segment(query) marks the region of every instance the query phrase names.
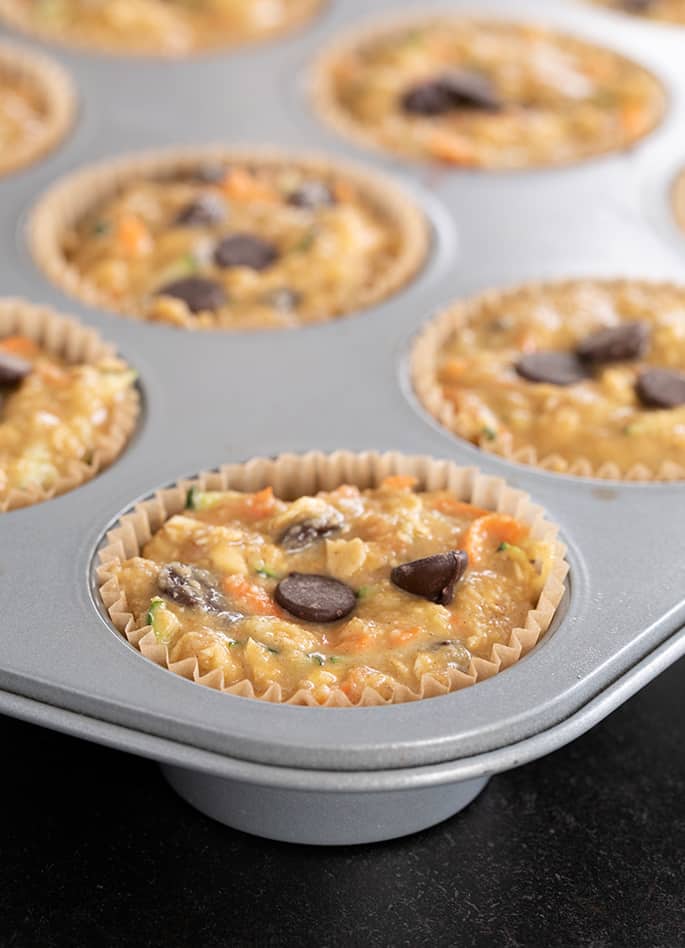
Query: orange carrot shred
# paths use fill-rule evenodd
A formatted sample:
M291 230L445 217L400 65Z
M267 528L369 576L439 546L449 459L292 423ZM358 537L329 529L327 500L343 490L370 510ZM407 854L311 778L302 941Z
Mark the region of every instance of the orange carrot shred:
M151 237L147 225L139 216L132 213L126 213L118 219L116 231L116 239L119 246L126 255L134 257L141 256L151 248Z
M251 583L243 575L235 574L224 578L222 584L224 591L228 593L232 600L239 608L243 608L252 615L274 616L283 617L283 612L262 587Z
M0 341L0 350L9 353L26 358L32 358L36 356L40 353L40 348L33 340L25 336L19 335L15 335L6 337Z
M255 493L246 495L243 502L243 513L250 519L258 520L268 516L272 513L275 505L275 500L272 487L269 486Z
M503 542L515 545L527 536L528 528L511 516L497 513L491 513L474 521L465 534L463 546L468 555L471 565L479 564L488 552L493 552Z
M459 500L455 497L449 496L443 496L435 499L431 504L432 508L447 515L461 517L467 516L473 519L486 516L492 512L490 510Z

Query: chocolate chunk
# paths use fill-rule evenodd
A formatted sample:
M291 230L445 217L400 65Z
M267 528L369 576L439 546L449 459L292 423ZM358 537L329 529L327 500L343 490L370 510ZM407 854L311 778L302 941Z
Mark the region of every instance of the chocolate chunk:
M412 594L442 605L449 605L453 599L455 586L465 573L468 563L467 553L462 550L452 550L445 553L436 554L400 565L392 569L390 578L395 585Z
M544 351L525 354L515 364L515 369L520 376L532 382L543 383L564 386L579 382L588 377L588 370L574 353L550 351Z
M184 301L192 313L216 310L227 302L227 296L222 286L214 280L198 276L190 276L172 282L162 287L157 291L157 295L165 295L174 297Z
M298 552L306 547L339 531L341 527L336 523L332 523L317 519L307 519L289 526L278 539L278 544L289 552Z
M685 405L685 373L662 368L652 368L641 371L636 383L636 392L641 402L648 407L669 409Z
M457 109L474 109L488 111L499 111L502 107L502 103L493 85L487 77L478 73L463 71L455 71L415 84L405 91L400 100L403 110L411 114L430 116L440 115Z
M210 226L223 220L226 215L226 208L224 202L217 196L213 194L202 194L182 208L175 219L175 226L189 227Z
M344 583L330 577L314 574L306 574L294 572L280 581L275 590L275 601L293 615L302 620L321 623L333 622L343 618L354 610L356 603L356 596L353 590Z
M289 204L297 207L309 209L314 209L325 206L333 206L336 202L335 197L331 189L328 185L320 181L315 180L305 182L289 195L287 200Z
M32 370L31 363L13 354L0 351L0 385L15 385L22 381Z
M210 572L192 565L179 562L171 562L162 567L158 579L158 585L160 592L180 605L204 610L235 622L244 616L240 613L230 609L225 598L216 586L216 578Z
M238 233L225 238L217 245L214 255L215 263L222 268L228 268L241 266L260 271L269 267L279 258L278 250L273 244L258 237L247 234Z
M596 331L583 339L576 347L576 354L585 361L597 364L602 363L635 359L643 355L647 347L649 336L649 326L642 322L630 322Z

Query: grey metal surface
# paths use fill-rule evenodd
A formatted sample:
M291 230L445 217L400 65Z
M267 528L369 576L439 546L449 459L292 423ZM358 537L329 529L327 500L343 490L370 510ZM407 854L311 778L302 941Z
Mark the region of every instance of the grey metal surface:
M211 817L239 830L270 839L312 845L348 845L384 841L422 830L446 819L467 806L484 788L489 780L488 776L444 784L431 784L413 788L381 792L292 790L255 783L247 787L238 781L199 773L174 766L162 765L161 769L172 788L190 804Z
M685 72L681 55L682 35L569 2L453 2L442 7L538 17L608 43L650 66L670 89L670 111L661 129L630 152L556 170L498 174L432 171L362 150L339 138L312 114L306 95L307 66L316 52L345 25L365 19L368 5L332 0L320 19L299 34L275 43L186 63L128 61L50 50L72 71L82 96L79 126L61 150L34 169L0 180L0 292L52 304L99 328L140 372L146 410L138 435L122 458L93 482L57 500L0 517L0 572L3 602L0 688L40 704L46 724L71 711L82 714L84 734L102 738L114 726L134 750L141 737L171 742L177 753L166 762L183 766L189 748L266 768L280 779L292 767L308 780L335 769L359 784L360 772L447 765L499 753L546 733L548 751L566 740L563 722L616 691L685 621L685 486L612 484L553 476L488 457L442 432L417 408L406 381L406 351L416 329L445 301L482 288L538 278L596 275L681 279L685 276L685 243L670 221L666 200L670 174L685 150ZM227 696L194 686L141 659L107 624L92 592L91 564L104 529L130 502L179 477L223 462L286 450L335 449L400 449L448 457L500 475L531 493L561 525L571 558L570 594L557 627L532 654L505 673L464 692L416 704L376 709L331 710L283 707ZM435 229L433 257L415 284L375 309L328 325L278 334L190 334L93 310L57 291L35 268L25 248L22 223L38 193L65 172L92 160L143 148L213 141L270 143L352 157L393 174L427 210ZM416 5L384 0L373 5L375 14Z

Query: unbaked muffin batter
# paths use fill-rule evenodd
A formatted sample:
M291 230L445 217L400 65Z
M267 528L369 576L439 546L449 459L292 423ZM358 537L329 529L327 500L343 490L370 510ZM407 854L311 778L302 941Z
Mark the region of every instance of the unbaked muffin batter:
M596 282L584 281L526 287L502 293L492 293L457 305L445 324L453 328L435 351L434 377L445 402L453 407L451 429L484 448L509 454L529 447L553 469L564 470L578 458L587 458L595 469L612 462L623 474L639 464L656 474L666 461L685 467L685 288L638 282Z
M339 128L368 142L413 158L428 158L458 166L492 169L512 169L571 162L604 152L624 149L655 127L663 115L665 98L662 87L647 71L618 54L585 41L538 27L495 21L478 21L446 16L414 21L376 30L335 48L323 61L314 85L322 110Z
M285 700L304 688L322 705L337 688L356 704L367 686L388 699L399 683L418 693L424 675L449 685L450 670L467 670L472 656L489 657L494 643L508 643L513 629L524 626L528 612L535 608L552 564L551 543L532 539L528 526L512 517L464 503L445 490L416 492L413 477L391 476L377 488L362 490L350 485L284 503L268 487L256 493L189 491L185 512L170 518L142 548L142 555L117 564L115 574L137 628L150 624L158 641L167 646L169 664L189 658L198 659L200 675L220 668L226 685L249 679L258 695L277 682Z
M71 364L43 350L28 337L18 335L0 338L0 510L13 492L39 490L41 494L48 494L73 473L75 464L82 468L81 481L96 472L87 473L101 447L111 436L118 414L127 402L134 405L138 402L133 387L135 374L118 359L108 358L93 364Z
M276 164L221 163L197 166L193 171L133 180L93 207L63 238L63 255L80 278L116 309L148 319L191 328L279 328L324 321L365 305L403 257L409 235L404 232L386 198L377 197L343 174Z
M64 41L122 52L137 52L159 54L181 54L254 40L283 30L312 15L321 0L108 0L104 2L89 0L0 0L0 15L4 13L8 20L32 32Z

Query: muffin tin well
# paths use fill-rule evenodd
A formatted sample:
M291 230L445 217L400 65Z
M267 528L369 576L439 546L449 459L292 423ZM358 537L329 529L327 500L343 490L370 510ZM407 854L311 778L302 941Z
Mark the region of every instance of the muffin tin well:
M52 51L73 74L83 107L73 135L47 161L0 181L0 292L55 306L98 328L138 372L146 406L137 434L117 463L80 489L38 506L0 515L0 563L12 600L3 617L0 710L161 760L173 785L195 805L234 825L272 837L310 842L355 842L396 836L436 822L465 805L492 774L554 749L589 727L685 650L685 597L680 568L685 558L683 487L677 484L640 485L554 475L509 463L460 443L418 411L408 383L407 352L420 326L450 300L481 290L534 280L588 275L685 281L685 243L652 224L642 190L653 186L665 152L680 152L685 109L680 81L680 35L582 4L522 0L516 17L541 19L604 42L611 22L611 45L650 67L670 90L669 112L662 126L633 150L564 169L488 175L417 166L354 148L321 123L311 106L306 84L317 49L364 16L353 4L333 0L303 32L264 46L173 64ZM536 649L502 675L448 696L389 708L320 709L276 706L212 692L148 663L111 627L97 593L94 567L106 530L138 500L199 471L274 453L341 449L398 451L444 457L504 478L544 507L569 549L569 586L558 620ZM136 151L210 142L271 144L350 157L394 175L434 224L431 257L423 271L393 298L349 319L291 332L187 334L168 326L129 321L67 296L37 270L26 244L26 219L40 194L62 176L86 164ZM481 0L478 13L511 13L506 0ZM413 8L401 0L380 0L374 14Z

